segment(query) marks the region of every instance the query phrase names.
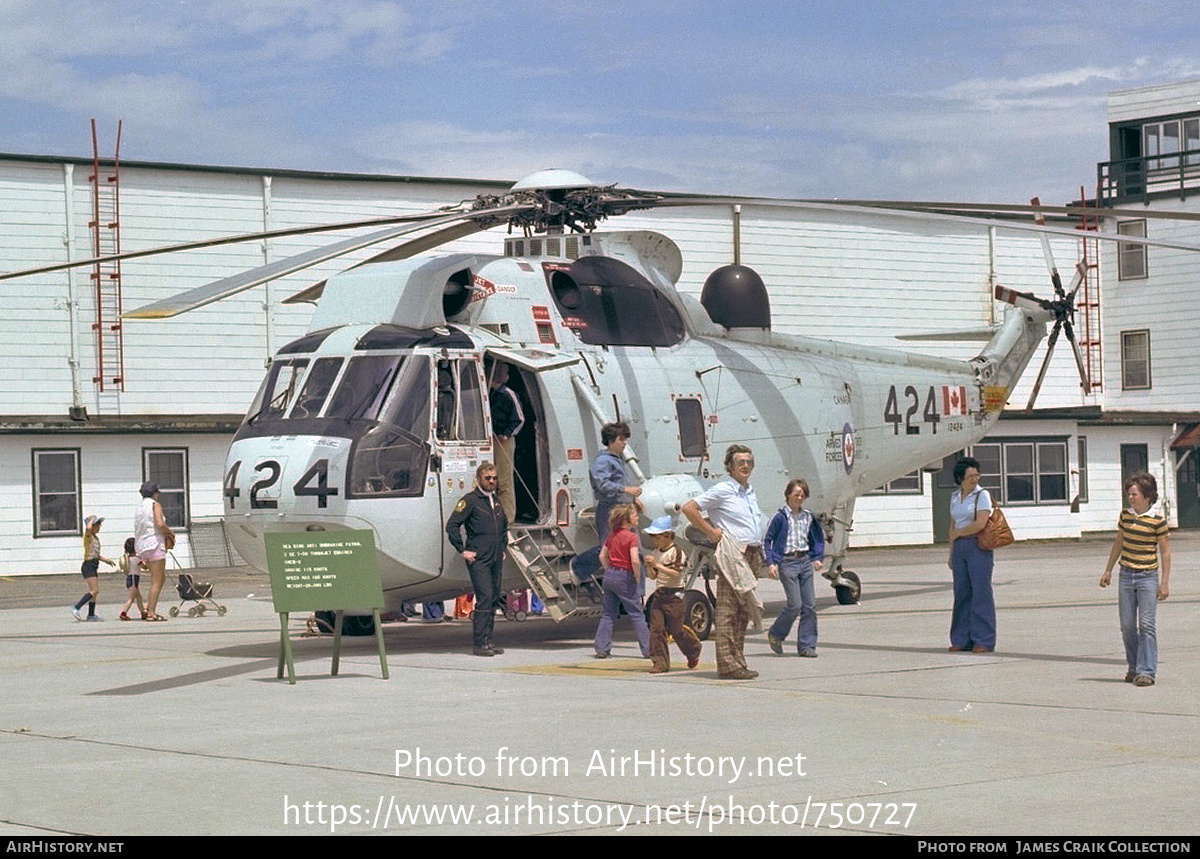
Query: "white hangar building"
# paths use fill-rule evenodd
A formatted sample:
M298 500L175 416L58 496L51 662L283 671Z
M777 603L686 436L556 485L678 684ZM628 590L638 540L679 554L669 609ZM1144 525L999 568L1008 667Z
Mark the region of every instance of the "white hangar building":
M374 252L363 251L167 320L118 322L117 301L124 311L337 239L310 233L129 260L119 268L63 270L0 282L0 353L6 380L0 394L0 575L77 571L83 517L105 516L105 553L114 557L130 532L138 485L147 478L159 482L167 514L182 536L175 555L183 563L227 563L219 533L226 448L277 349L305 333L313 307L280 301ZM1086 252L1088 295L1075 320L1094 390L1084 397L1065 338L1056 351L1034 411L1023 410L1042 354L1037 355L993 434L972 449L1020 538L1054 538L1112 529L1121 501L1121 473L1143 466L1156 473L1174 525L1197 528L1195 446L1200 404L1187 346L1200 324L1189 284L1200 263L1193 252L1140 244L1116 247L1082 238L1054 237L1054 254L1065 273ZM895 336L976 329L998 322L1005 310L991 298L994 283L1049 296L1049 277L1037 236L988 225L865 208L795 207L731 201L698 208L635 212L609 224L666 233L684 253L680 289L698 296L708 272L735 257L758 271L770 289L774 330L957 357L971 356L982 343L946 340L897 343ZM92 256L93 246L108 249L118 231L123 252L268 230L421 212L507 189L510 183L151 164L51 157L0 155L0 270L12 271ZM1200 181L1197 99L1200 82L1112 95L1112 161L1099 165L1101 195L1095 224L1106 231L1200 243L1200 224L1135 217L1129 208L1186 210ZM948 488L939 462L859 499L852 545L920 544L944 536ZM454 241L446 251L502 253L501 229ZM775 504L776 487L758 486L765 507Z

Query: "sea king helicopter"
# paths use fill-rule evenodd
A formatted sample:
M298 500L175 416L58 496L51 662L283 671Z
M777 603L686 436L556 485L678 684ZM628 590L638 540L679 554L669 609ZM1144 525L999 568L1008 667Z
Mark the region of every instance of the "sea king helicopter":
M511 388L527 408L515 464L518 507L504 585L535 590L555 618L596 610L568 569L571 557L596 543L588 471L604 422L627 420L633 433L624 456L641 487L645 517L678 512L684 502L723 477L722 452L733 441L753 447L758 481L804 475L812 489L808 508L819 514L828 536L826 575L842 603L856 602L861 586L856 574L843 568L856 496L972 444L987 435L1048 328L1066 333L1080 361L1070 322L1078 281L1065 289L1052 266L1055 297L1049 300L997 287L996 298L1014 306L975 358L955 360L772 332L767 288L752 268L725 265L710 273L698 300L677 290L683 255L670 237L649 230L597 231L598 221L638 209L713 203L704 197L672 197L595 184L568 170L532 174L502 196L484 196L454 208L395 219L384 228L213 283L124 314L134 319L172 316L344 254L404 238L403 242L287 299L316 303L308 333L280 348L228 451L223 487L227 534L247 563L266 569L265 532L372 530L387 608L454 597L472 590L465 564L445 539L444 524L482 461L495 460L489 411L489 374L505 363ZM510 227L501 254L436 252L438 245L504 223ZM703 635L710 625L712 607L701 590L691 591L688 619Z

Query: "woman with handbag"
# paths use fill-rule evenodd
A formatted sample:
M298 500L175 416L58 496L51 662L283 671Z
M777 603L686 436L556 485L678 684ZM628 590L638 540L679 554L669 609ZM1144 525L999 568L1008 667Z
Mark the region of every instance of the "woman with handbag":
M962 457L954 466L953 477L960 489L950 497L950 551L948 564L953 573L954 602L950 630L950 651L993 652L996 640L996 619L994 595L992 586L993 564L993 550L981 548L979 537L987 524L993 505L990 494L979 485L980 463L972 457Z

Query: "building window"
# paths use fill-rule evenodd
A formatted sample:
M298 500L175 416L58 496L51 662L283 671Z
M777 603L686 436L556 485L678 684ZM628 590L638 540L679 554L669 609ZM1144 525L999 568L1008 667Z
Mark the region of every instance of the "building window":
M166 522L172 529L187 530L189 521L187 449L147 449L142 450L143 466L143 479L158 483L160 494L159 499Z
M1067 440L1056 438L1038 438L1034 439L1008 439L974 445L970 453L981 463L980 485L987 489L997 503L1012 506L1021 506L1064 503L1068 502Z
M922 482L920 470L915 470L900 477L896 478L880 487L865 494L872 495L893 495L897 494L912 495L922 494Z
M81 499L80 451L76 449L42 450L34 449L32 453L34 537L80 535L82 518Z
M1144 279L1148 276L1147 247L1143 244L1122 241L1117 244L1118 280ZM1146 238L1146 222L1142 220L1119 222L1117 226L1117 234L1142 238Z
M1122 387L1126 390L1151 389L1150 338L1148 330L1121 332L1121 361Z

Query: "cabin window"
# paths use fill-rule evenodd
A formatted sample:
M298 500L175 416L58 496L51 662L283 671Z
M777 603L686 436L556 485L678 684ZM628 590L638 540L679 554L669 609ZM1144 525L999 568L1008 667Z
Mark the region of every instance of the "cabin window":
M150 480L158 484L160 492L159 499L166 522L172 529L185 530L189 527L188 492L188 452L186 448L178 449L154 449L144 448L142 452L143 468L143 481Z
M1121 332L1121 359L1122 389L1128 390L1151 389L1150 357L1150 335L1148 330Z
M338 357L316 359L306 378L289 416L294 419L312 418L317 416L321 410L343 363L343 359Z
M634 268L615 259L589 256L581 258L569 265L547 264L546 273L549 287L565 326L573 331L586 344L604 346L670 346L679 343L685 335L685 328L678 310L666 295Z
M483 406L482 389L479 374L478 363L473 357L454 360L442 360L438 362L437 379L437 437L443 441L486 441L487 437Z
M681 458L704 458L707 452L704 418L700 400L693 398L680 398L675 401L679 433Z
M32 450L34 537L80 535L82 518L81 499L80 450L76 449L36 450Z

